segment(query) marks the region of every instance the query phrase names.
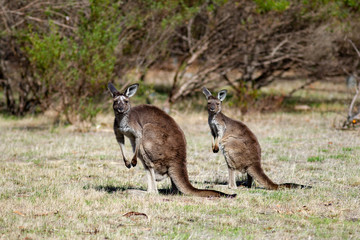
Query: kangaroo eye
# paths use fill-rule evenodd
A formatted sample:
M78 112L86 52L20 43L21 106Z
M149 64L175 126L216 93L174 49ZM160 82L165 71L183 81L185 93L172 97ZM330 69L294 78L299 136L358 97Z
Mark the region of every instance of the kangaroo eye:
M220 103L218 102L215 104L220 105Z

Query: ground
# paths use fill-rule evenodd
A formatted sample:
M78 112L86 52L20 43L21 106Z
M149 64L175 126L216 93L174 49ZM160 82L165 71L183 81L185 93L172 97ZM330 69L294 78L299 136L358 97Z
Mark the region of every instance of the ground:
M358 130L341 131L334 128L333 123L338 114L307 111L303 113L251 113L240 118L231 108L225 108L224 113L232 117L242 119L257 136L262 148L262 161L265 172L276 183L288 182L311 185L312 189L303 189L272 191L263 189L259 186L249 189L240 186L236 191L227 188L227 168L222 154L212 154L210 133L207 123L207 114L205 110L197 112L175 112L171 114L185 132L188 145L188 169L191 182L195 187L215 189L228 193L238 193L235 199L202 198L182 195L170 195L165 192L171 186L168 179L157 184L162 193L158 195L140 193L147 188L145 172L142 165L127 169L120 157L120 151L111 128L112 118L111 114L103 116L94 130L85 133L77 132L69 127L54 127L43 117L19 119L0 118L0 239L231 239L360 239L360 170L359 166L360 152L360 140ZM126 156L131 156L128 140Z

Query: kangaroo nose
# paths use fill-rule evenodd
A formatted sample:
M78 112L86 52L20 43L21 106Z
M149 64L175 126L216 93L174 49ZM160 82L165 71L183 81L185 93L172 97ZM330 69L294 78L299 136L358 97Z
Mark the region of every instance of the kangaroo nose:
M122 106L117 106L116 109L117 111L122 112L124 111L124 107Z

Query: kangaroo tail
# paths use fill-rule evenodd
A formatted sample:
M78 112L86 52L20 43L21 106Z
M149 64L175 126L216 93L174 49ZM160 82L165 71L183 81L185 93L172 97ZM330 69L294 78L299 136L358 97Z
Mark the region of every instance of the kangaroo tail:
M223 197L232 198L236 197L236 194L228 194L218 191L212 190L198 189L192 186L189 180L188 175L187 169L185 164L177 164L177 165L170 168L168 172L169 176L180 192L184 193L184 194L197 196L202 197Z
M310 189L313 187L308 185L304 185L293 183L285 183L277 185L279 186L279 188L297 189Z
M299 188L304 189L308 189L313 188L310 186L293 183L289 183L277 184L272 181L264 172L260 165L256 165L248 168L248 174L249 174L263 186L267 189L272 190L282 189L286 188L291 189L297 189Z
M248 174L261 184L264 187L269 190L277 190L279 187L279 185L273 182L264 172L260 165L252 165L254 166L250 166L247 170Z

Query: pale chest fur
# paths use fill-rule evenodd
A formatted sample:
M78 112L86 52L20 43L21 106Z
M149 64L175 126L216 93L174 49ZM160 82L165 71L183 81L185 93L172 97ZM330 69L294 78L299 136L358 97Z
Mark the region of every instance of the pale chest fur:
M218 137L221 144L221 140L224 135L226 128L225 124L222 124L217 120L216 115L214 116L209 117L208 122L209 120L209 125L213 133L215 133L215 137Z
M226 126L222 121L218 121L218 120L215 115L213 118L209 117L209 124L211 129L214 134L215 132L215 137L218 137L219 143L219 147L221 151L225 158L225 160L227 163L228 167L232 169L236 169L234 160L230 156L227 148L226 147L226 143L227 143L226 139L226 135L224 139L224 135L226 130Z
M127 115L122 116L124 117L118 118L117 117L118 123L118 129L119 129L121 133L130 138L135 137L139 137L139 134L134 127L130 124L129 123L129 116Z

